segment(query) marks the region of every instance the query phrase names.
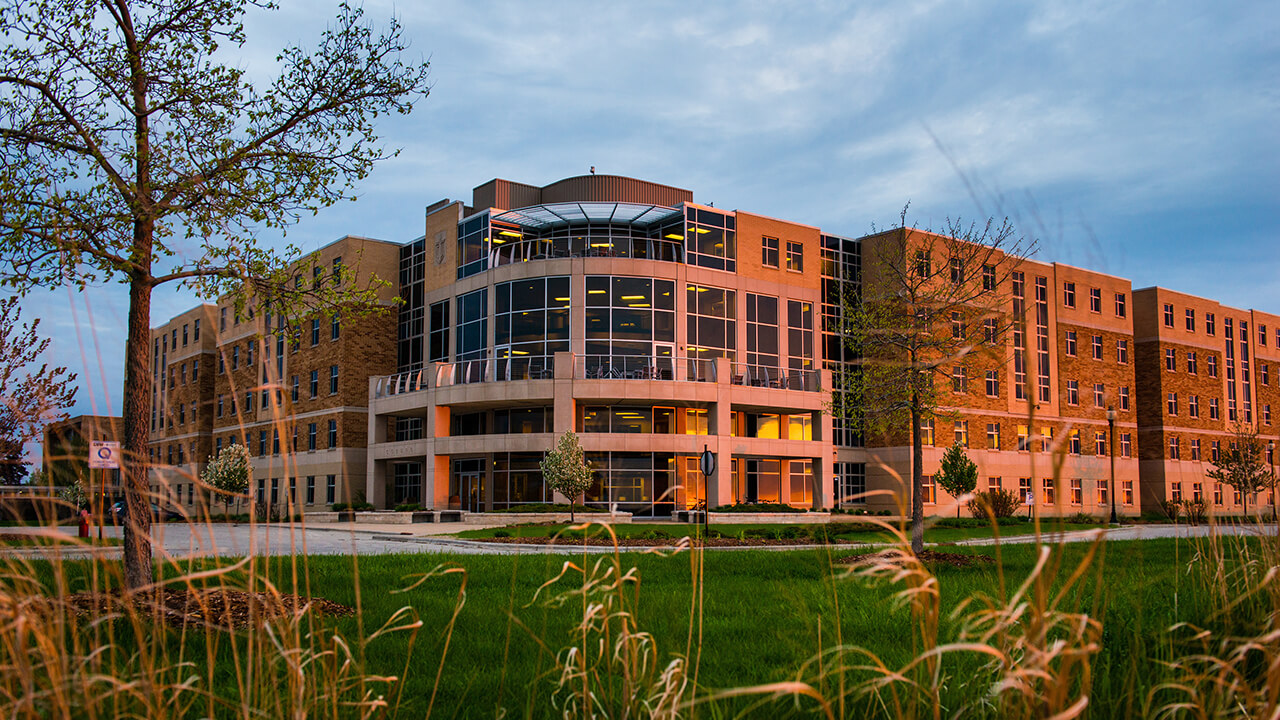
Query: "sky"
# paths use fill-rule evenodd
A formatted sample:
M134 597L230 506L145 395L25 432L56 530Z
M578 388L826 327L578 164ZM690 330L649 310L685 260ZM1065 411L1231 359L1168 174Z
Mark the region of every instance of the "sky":
M309 251L348 234L405 242L423 234L424 207L445 197L470 202L472 188L496 177L538 185L589 172L637 177L692 190L696 201L818 226L827 232L854 237L894 225L907 202L911 226L940 228L947 217L973 219L1009 215L1040 247L1037 259L1069 263L1129 278L1136 289L1156 284L1240 307L1280 312L1280 11L1275 2L916 2L524 2L442 1L401 4L364 0L367 17L380 25L395 14L412 43L410 59L431 61L432 90L409 117L383 118L377 128L386 148L402 150L357 187L358 199L303 218L287 231L261 234L266 247L289 242ZM62 288L25 297L24 318L40 318L52 342L49 361L72 366L83 384L74 413L119 413L127 291L119 284L78 293ZM277 12L251 10L245 21L248 42L226 58L265 82L280 47L312 44L337 11L327 0L283 0ZM199 301L191 292L162 288L154 294L152 322L157 325Z

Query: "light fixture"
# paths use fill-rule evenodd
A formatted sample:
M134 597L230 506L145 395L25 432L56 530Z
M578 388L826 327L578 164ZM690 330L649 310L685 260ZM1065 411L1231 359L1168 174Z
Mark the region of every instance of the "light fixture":
M674 233L669 233L664 236L669 239L679 240L683 240L684 236L680 234Z
M642 300L646 297L642 295L629 295L627 296L621 296L620 299L625 301L626 300Z
M503 230L498 233L504 236L519 238L523 236L521 233L508 230Z
M603 290L602 289L598 290L588 290L588 294L605 294L607 290Z
M693 231L698 234L707 234L711 232L710 230L703 228L693 228Z

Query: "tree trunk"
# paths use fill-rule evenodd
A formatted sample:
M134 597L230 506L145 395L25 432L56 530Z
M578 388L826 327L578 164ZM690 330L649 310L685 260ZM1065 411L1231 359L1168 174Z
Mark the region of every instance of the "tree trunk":
M923 481L921 423L921 413L914 396L915 392L913 388L911 408L912 450L912 481L911 544L913 553L919 556L923 551Z
M151 525L147 451L149 436L149 409L150 387L148 369L151 354L150 321L151 286L135 275L131 278L126 349L126 361L123 400L124 458L124 490L126 507L123 540L123 552L125 581L127 589L134 590L150 585L153 578L150 529Z

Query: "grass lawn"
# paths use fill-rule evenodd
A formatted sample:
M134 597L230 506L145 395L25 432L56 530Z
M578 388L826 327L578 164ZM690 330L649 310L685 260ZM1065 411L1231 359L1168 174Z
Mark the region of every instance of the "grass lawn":
M671 537L696 536L703 530L699 525L674 523L634 523L612 525L614 532L620 537ZM553 535L571 526L567 523L550 525L525 525L462 531L454 535L464 539L479 539L499 537L545 537ZM833 523L840 528L860 527L855 531L838 533L835 537L842 540L859 543L882 543L892 541L892 535L880 526L871 524L860 518L841 518ZM993 537L993 529L989 526L974 527L930 527L925 530L925 541L933 543L948 543L962 540ZM793 525L775 524L711 524L711 530L727 536L738 537L750 530L777 531L790 527L805 530L811 526L800 524ZM1068 523L1055 518L1042 521L1041 532L1079 531L1106 526L1102 524ZM1034 533L1034 525L1028 521L999 526L999 536L1025 535ZM591 532L604 532L594 527Z

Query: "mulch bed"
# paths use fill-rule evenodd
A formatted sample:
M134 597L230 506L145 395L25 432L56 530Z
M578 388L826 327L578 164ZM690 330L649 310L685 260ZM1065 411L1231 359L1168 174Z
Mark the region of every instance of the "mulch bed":
M933 550L925 550L917 556L925 565L946 565L958 568L968 568L977 566L994 564L995 560L990 556L978 554L974 555L942 552ZM839 558L835 561L840 564L861 565L881 561L892 558L895 554L884 552L851 555Z
M174 627L206 625L223 629L244 628L257 624L268 618L300 614L309 610L332 617L347 617L356 614L353 608L320 598L306 598L296 595L276 595L259 592L255 593L226 589L195 590L167 588L159 591L159 600L153 604L150 594L139 597L136 608L145 614L156 610L163 621ZM78 615L88 617L126 610L119 594L85 593L70 595L66 601Z
M585 540L564 538L533 537L476 538L475 541L508 544L551 545L570 547L576 546L607 547L665 547L677 545L683 538L655 538L619 537L615 540L607 536L600 537L590 537ZM706 538L700 542L704 547L755 547L778 546L808 546L820 544L806 538L786 539L754 538ZM834 542L830 544L847 544Z

